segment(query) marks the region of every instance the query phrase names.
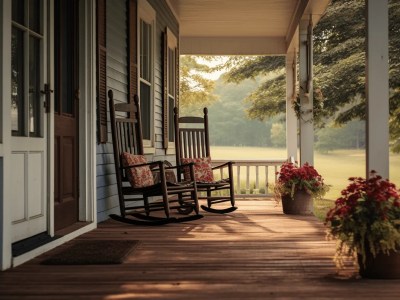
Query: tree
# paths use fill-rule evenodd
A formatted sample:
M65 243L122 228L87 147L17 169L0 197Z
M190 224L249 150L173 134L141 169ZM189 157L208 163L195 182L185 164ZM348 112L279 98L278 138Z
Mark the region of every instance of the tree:
M251 105L247 110L247 114L251 119L255 119L263 121L268 118L273 117L285 111L286 104L285 99L285 72L284 74L285 61L284 57L274 56L254 56L250 57L242 56L237 56L229 59L225 65L225 67L228 71L224 74L223 78L228 82L238 83L248 78L255 80L257 78L265 78L263 82L259 84L258 88L248 95L244 100Z
M317 140L315 144L316 150L323 153L327 153L330 151L337 149L347 149L351 148L354 149L365 148L365 122L361 121L350 121L344 125L338 126L334 124L329 124L324 128L317 130L316 135Z
M323 109L315 109L319 114L315 119L327 120L333 119L336 125L345 124L352 120L364 120L366 116L365 87L365 1L355 0L333 0L325 14L314 30L314 87L322 92L323 98ZM390 129L392 150L400 152L400 30L400 2L395 0L389 0L389 54L390 118L389 123ZM283 75L267 78L262 85L245 99L252 105L248 110L249 117L256 119L263 119L283 112L285 108L285 76ZM228 61L227 66L231 67L224 78L231 82L237 82L247 78L256 78L257 76L283 72L284 60L279 57L266 57L250 58L243 57ZM315 124L323 127L323 122ZM321 104L315 100L315 105Z
M271 141L274 147L285 147L286 145L286 133L285 135L286 129L284 123L273 123L271 129Z
M226 84L221 79L216 82L215 93L219 99L208 107L210 134L210 141L211 145L228 146L265 146L270 145L270 129L271 125L267 122L261 122L257 120L248 120L245 115L244 111L247 105L243 101L247 94L258 85L258 81L246 80L237 85L232 83Z
M187 55L182 55L180 58L180 105L181 113L185 113L185 111L210 105L212 103L217 100L217 96L214 93L215 84L214 80L209 79L204 76L216 69L207 64L199 62L199 58L203 58L204 61L212 61L212 57L202 57Z

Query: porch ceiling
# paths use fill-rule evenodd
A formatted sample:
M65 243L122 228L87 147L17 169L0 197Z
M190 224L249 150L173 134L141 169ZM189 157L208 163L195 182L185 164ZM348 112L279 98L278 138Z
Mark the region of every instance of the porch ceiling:
M180 48L181 54L231 55L239 54L252 55L250 54L281 55L286 54L293 40L297 38L296 31L299 21L304 17L312 14L314 24L316 24L331 0L245 0L168 0L180 24Z

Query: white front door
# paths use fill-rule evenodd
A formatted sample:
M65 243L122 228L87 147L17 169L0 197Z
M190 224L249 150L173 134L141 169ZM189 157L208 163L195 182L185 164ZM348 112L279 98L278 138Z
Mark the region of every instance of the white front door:
M11 127L12 132L11 145L11 154L12 170L11 174L12 190L12 225L13 230L12 241L14 242L48 231L49 218L48 214L49 208L47 191L48 179L48 119L45 106L48 94L44 85L48 82L47 69L48 52L47 37L48 28L47 23L47 0L12 0L12 63L11 82L12 86Z

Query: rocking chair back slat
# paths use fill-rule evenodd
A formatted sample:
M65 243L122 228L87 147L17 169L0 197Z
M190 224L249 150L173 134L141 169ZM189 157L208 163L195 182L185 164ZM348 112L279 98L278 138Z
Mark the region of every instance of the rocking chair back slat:
M113 94L111 90L109 92L109 102L112 132L113 140L117 141L113 143L114 157L117 176L117 183L120 184L128 180L122 167L121 153L126 152L139 155L143 153L143 147L141 138L140 123L140 114L138 114L139 100L136 94L133 100L134 103L120 103L114 104Z
M207 156L208 151L207 150L206 138L206 134L204 129L192 128L179 128L178 137L181 145L181 149L184 152L181 154L181 158L198 158Z

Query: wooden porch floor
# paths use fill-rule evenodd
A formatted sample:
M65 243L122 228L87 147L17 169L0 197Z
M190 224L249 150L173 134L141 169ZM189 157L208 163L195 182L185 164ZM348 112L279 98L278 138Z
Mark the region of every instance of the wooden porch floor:
M79 237L79 239L125 239L140 240L139 245L131 254L125 263L118 265L66 266L40 265L41 261L50 255L47 253L21 266L0 273L0 299L265 299L269 298L318 299L400 299L400 280L369 280L356 278L354 268L338 274L332 261L335 246L333 242L326 241L323 224L313 217L288 216L282 214L280 207L276 207L273 201L251 199L238 201L239 210L229 215L217 215L204 212L205 218L193 222L154 227L143 227L127 225L110 220L100 224L98 229Z

